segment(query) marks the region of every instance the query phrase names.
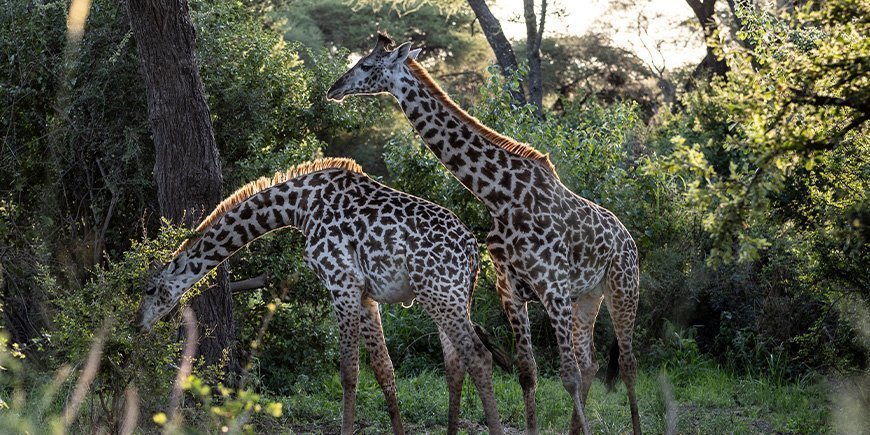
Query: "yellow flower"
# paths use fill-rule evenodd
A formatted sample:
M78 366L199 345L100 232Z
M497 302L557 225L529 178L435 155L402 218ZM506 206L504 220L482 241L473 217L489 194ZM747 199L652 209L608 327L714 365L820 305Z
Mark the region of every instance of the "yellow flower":
M161 412L155 414L152 419L157 424L162 426L163 425L167 422L167 417L165 413Z
M272 416L276 418L281 416L282 414L282 403L272 402L267 405L267 410Z

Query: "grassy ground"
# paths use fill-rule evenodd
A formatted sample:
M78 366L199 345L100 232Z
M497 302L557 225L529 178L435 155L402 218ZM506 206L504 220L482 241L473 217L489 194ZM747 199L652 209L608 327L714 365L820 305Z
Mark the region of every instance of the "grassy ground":
M662 392L662 377L671 385L674 399L670 408L675 416L677 432L682 434L739 433L828 433L830 416L829 387L824 383L791 384L734 376L710 363L670 370L662 376L642 370L639 374L638 393L642 429L648 433L663 433L665 429L666 401ZM337 375L320 380L303 380L297 383L294 394L280 399L284 404L285 414L273 429L285 431L289 428L298 432L337 433L340 425L341 386ZM412 377L398 377L398 392L403 419L409 433L441 433L445 431L447 395L445 382L439 373L428 372ZM608 393L600 382L596 380L591 391L587 411L594 433L617 434L631 432L630 419L624 386L620 385L614 393ZM566 431L570 418L570 403L558 377L541 377L537 393L538 419L542 433L561 433ZM357 424L362 433L385 433L390 429L381 392L370 371L363 369L358 392ZM524 422L521 390L514 376L497 372L494 382L500 416L505 425L516 430L524 428ZM485 431L482 409L471 381L467 380L463 391L462 410L463 427L470 433Z

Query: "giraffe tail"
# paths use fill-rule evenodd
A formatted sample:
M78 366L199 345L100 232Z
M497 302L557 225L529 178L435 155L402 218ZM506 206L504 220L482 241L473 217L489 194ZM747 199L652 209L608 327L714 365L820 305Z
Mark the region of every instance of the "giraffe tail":
M608 361L604 383L609 393L613 391L620 371L619 368L619 347L616 338L614 338L611 343L608 349Z
M490 335L483 327L477 324L473 324L475 332L482 342L492 355L494 363L508 373L512 372L512 359L504 348L495 342L495 338Z

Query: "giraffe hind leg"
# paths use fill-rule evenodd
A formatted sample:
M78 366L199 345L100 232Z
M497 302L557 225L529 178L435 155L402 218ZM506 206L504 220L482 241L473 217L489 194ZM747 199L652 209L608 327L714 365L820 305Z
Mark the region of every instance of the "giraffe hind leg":
M465 375L465 369L462 364L461 360L457 351L444 331L439 329L439 336L442 346L445 364L445 372L449 396L447 434L457 434L459 420L462 388Z
M599 368L595 353L594 340L594 326L603 298L604 283L602 283L587 292L580 295L573 303L573 331L574 351L581 371L581 399L585 407L588 405L588 392ZM571 433L577 433L581 430L579 416L575 411L572 415Z
M635 389L637 366L632 344L633 333L639 297L638 267L637 266L636 257L627 256L631 258L615 258L607 277L607 290L605 294L605 301L611 316L618 347L619 372L626 387L632 419L633 434L641 434L638 406ZM614 352L611 352L612 361Z
M546 286L545 291L538 293L544 295L541 299L544 308L555 331L561 361L560 368L560 375L563 385L573 402L573 414L577 416L577 425L584 435L592 433L585 415L583 403L581 399L582 378L577 361L574 348L573 326L574 318L573 309L565 287L555 284Z
M492 359L491 355L475 332L465 303L458 304L451 297L439 298L432 297L436 292L432 292L425 297L418 297L418 301L423 305L438 327L458 352L462 364L473 380L483 405L484 412L490 433L495 434L502 434L503 430L499 418L492 381ZM418 291L418 295L425 294Z
M504 312L515 336L517 359L517 369L519 382L523 391L524 404L527 434L532 435L537 434L537 425L535 396L537 384L537 367L532 348L530 326L527 307L527 303L518 299L513 289L515 285L526 285L522 283L513 283L510 278L503 270L497 274L497 286Z

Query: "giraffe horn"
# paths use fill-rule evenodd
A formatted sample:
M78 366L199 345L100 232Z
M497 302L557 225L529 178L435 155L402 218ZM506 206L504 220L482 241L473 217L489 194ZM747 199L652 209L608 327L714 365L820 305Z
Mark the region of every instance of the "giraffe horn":
M387 33L383 31L379 31L377 34L378 38L376 46L376 49L382 49L388 50L396 43Z

